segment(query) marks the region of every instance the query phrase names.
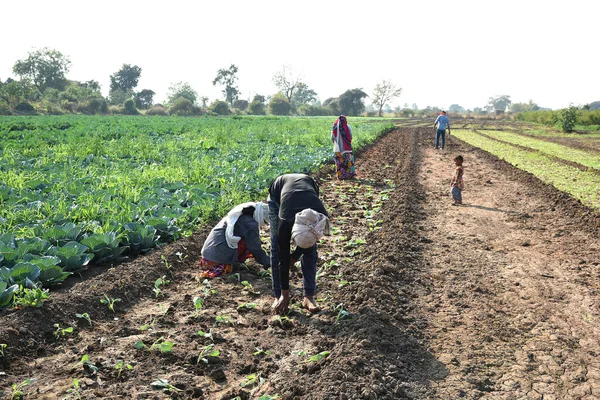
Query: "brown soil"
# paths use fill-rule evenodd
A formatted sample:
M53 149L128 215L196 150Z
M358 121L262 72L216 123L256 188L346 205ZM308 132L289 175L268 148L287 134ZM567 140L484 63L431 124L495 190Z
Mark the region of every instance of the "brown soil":
M301 308L301 278L295 277L293 303L289 317L278 319L270 314L269 278L260 278L260 268L252 262L240 267L239 276L202 283L196 267L207 229L131 262L109 269L55 293L42 309L14 311L0 315L0 342L8 345L0 362L0 388L31 378L38 379L24 389L30 399L79 398L71 391L74 377L79 379L82 398L175 399L252 399L268 394L287 399L448 399L459 398L530 399L574 398L591 399L600 397L599 258L599 217L580 203L499 160L450 137L446 151L432 150L432 129L412 127L391 132L357 157L358 180L341 182L333 180L329 166L317 176L335 229L319 248L318 301L324 311L308 316ZM448 185L453 168L452 157L459 152L465 156L465 206L452 208ZM149 347L161 337L176 344L169 354ZM154 282L164 275L171 282L157 299L153 292ZM160 377L178 388L164 392L149 385ZM54 338L56 324L75 327L74 334ZM105 295L123 300L115 305L115 314L99 301ZM215 357L198 355L211 344L221 352ZM205 297L204 308L195 313L193 297ZM114 368L120 359L133 367L120 373ZM86 312L92 317L92 327L74 315ZM96 370L78 363L86 353ZM256 383L242 386L251 374L259 376ZM147 345L145 349L133 348L138 340ZM248 280L256 294L240 282ZM212 339L197 334L212 331ZM237 307L256 302L257 308ZM321 353L320 361L310 358Z

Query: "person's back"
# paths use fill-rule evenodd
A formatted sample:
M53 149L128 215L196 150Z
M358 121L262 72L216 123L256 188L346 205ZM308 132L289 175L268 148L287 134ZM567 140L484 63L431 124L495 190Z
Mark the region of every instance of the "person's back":
M446 130L449 126L449 118L444 114L438 116L435 122L436 125L438 125L438 130Z

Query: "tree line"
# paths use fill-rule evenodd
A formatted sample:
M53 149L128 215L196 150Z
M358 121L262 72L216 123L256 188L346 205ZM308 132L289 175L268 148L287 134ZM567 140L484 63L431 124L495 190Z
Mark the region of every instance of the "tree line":
M285 66L273 75L273 82L278 91L268 96L257 94L251 99L242 99L237 85L239 68L234 65L218 70L212 84L221 88L223 98L210 102L206 96L202 96L187 82L175 82L169 87L166 103L155 103L155 92L149 88L139 89L138 84L143 69L137 65L125 64L110 76L110 86L108 96L103 95L98 81L93 80L81 82L67 79L71 63L67 56L54 49L44 48L29 52L26 58L15 63L12 71L19 79L0 80L0 115L37 113L52 114L70 113L103 114L192 115L263 114L316 116L323 115L362 115L366 109L377 110L380 117L385 106L401 95L402 89L388 80L380 81L369 96L362 88L348 89L337 97L329 98L321 102L316 92L298 75L294 74L290 67Z

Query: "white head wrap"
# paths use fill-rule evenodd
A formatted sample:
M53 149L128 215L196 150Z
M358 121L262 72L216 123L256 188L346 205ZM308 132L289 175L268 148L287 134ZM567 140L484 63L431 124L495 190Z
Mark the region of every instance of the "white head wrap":
M295 218L295 222L292 228L292 239L298 247L306 249L315 245L315 243L325 235L329 235L329 219L324 215L312 209L308 208L296 214Z
M250 207L254 207L255 209L253 216L254 220L262 227L269 224L269 213L268 204L261 202L249 202L238 205L231 210L229 212L225 218L227 222L226 233L226 240L229 247L236 250L241 237L235 236L234 233L234 228L238 219L242 214L243 209Z

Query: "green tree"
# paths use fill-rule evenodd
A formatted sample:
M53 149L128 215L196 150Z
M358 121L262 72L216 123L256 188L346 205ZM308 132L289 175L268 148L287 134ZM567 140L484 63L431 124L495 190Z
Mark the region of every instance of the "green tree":
M339 103L339 99L337 98L329 98L324 101L322 105L330 110L330 114L333 115L340 115L341 113L341 109Z
M562 109L558 111L556 118L558 124L563 132L573 132L574 128L577 123L579 109L572 104L570 104L568 108Z
M130 98L125 101L123 105L125 113L129 115L135 115L139 114L138 110L136 108L134 99L132 99Z
M210 109L211 111L219 115L227 115L231 113L228 103L224 101L220 100L216 100L211 104Z
M510 106L510 111L514 113L520 112L535 111L539 110L540 108L538 105L531 100L530 99L528 103L512 103Z
M492 107L496 112L496 114L499 114L504 112L511 103L511 101L510 96L506 95L499 95L501 96L490 97L488 101L488 105Z
M265 108L265 104L266 100L264 96L260 95L255 95L253 99L250 103L248 107L248 112L252 115L263 115L266 113Z
M373 92L372 99L373 104L378 108L378 116L381 117L383 107L392 100L400 96L402 92L402 88L396 86L390 81L383 80L383 81L377 84Z
M452 104L449 108L448 110L450 113L461 114L465 113L466 110L461 106L457 104Z
M40 98L40 93L37 88L27 81L6 80L8 81L0 87L0 99L7 103L9 107L13 108L17 105L22 102L34 101Z
M286 97L281 93L279 93L274 96L269 103L269 112L274 115L289 115L291 111L292 107L290 103Z
M171 85L168 89L168 102L172 103L176 100L181 97L187 99L193 104L195 104L198 97L198 93L186 82L179 82Z
M246 100L241 100L239 99L235 101L233 105L234 108L239 110L244 111L248 108L249 104L250 103Z
M151 107L153 103L153 98L155 94L155 92L151 90L147 89L145 89L135 94L135 103L137 108L142 109L147 109Z
M361 114L365 109L365 105L363 99L369 96L361 89L357 88L357 89L348 90L338 97L338 101L340 108L341 114L353 116L357 116Z
M137 86L139 79L141 75L141 68L137 66L128 64L123 64L120 70L110 76L111 83L110 84L110 92L118 90L125 92L133 91Z
M59 51L47 48L42 49L29 52L27 59L17 61L13 68L13 72L22 79L30 80L41 93L47 88L53 88L59 90L63 90L67 83L65 75L69 70L71 63L69 59Z
M239 89L235 85L237 78L238 67L233 64L227 69L220 69L217 71L217 75L213 81L213 86L219 84L224 87L222 91L225 97L225 99L231 106L238 99L239 93Z
M308 87L308 85L300 81L296 86L296 90L292 97L291 102L292 106L296 109L303 105L314 105L318 100L316 92Z

